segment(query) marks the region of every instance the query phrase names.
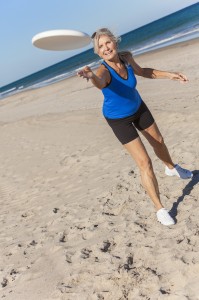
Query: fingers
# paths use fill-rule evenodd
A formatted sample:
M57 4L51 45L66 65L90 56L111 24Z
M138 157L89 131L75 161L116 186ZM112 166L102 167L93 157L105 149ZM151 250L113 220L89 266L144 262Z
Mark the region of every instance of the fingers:
M173 78L171 79L179 81L182 83L187 83L189 80L188 79L184 74L180 73L173 73Z
M83 71L79 71L77 74L77 76L85 78L84 72Z
M90 67L87 66L85 67L81 70L77 72L77 76L82 77L87 79L87 82L92 76L92 69L91 71Z
M188 82L188 78L183 74L182 73L178 73L179 77L179 80L184 82Z
M78 72L77 71L77 76L85 78L87 78L86 73L82 70Z
M78 71L77 74L77 76L81 77L83 74L83 72L82 71Z
M187 82L188 80L188 78L183 74L179 73L178 76L179 74L179 80L184 81L182 82Z
M89 74L83 73L82 74L78 74L78 76L83 78L88 80L86 81L89 81L90 77L87 75Z

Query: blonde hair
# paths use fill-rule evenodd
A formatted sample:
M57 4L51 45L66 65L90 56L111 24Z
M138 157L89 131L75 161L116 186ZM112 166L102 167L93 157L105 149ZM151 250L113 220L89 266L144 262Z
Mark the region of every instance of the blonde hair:
M100 36L105 35L109 37L113 42L115 42L117 47L118 47L118 43L121 41L121 37L119 36L114 35L108 28L102 28L93 33L93 35L91 37L93 41L94 49L94 53L98 54L98 49L99 51L98 44ZM128 61L131 56L132 58L132 53L129 51L121 51L117 53L120 59L123 63L128 64Z
M112 41L116 43L117 47L119 45L117 44L121 41L121 37L117 36L116 36L107 28L100 28L102 29L98 29L96 32L95 31L91 37L93 41L94 49L94 51L97 55L98 53L98 49L99 51L98 44L100 36L105 35L109 37Z

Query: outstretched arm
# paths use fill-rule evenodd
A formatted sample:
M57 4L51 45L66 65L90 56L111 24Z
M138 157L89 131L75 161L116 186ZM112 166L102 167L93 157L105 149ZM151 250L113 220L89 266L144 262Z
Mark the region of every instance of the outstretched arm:
M136 63L131 54L128 57L128 61L131 65L133 68L136 75L141 76L146 78L157 79L167 79L176 80L182 82L188 82L188 81L187 77L183 74L182 73L174 72L162 71L150 68L143 68Z
M93 72L91 68L87 66L85 67L76 74L80 77L86 78L88 82L90 79L94 86L95 86L100 89L102 89L109 83L110 79L110 75L107 69L102 65L98 68L96 74Z

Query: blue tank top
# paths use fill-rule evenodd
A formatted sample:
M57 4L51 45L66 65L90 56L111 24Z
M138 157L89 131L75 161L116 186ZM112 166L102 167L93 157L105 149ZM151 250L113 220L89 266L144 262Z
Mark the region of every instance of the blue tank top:
M129 65L126 66L127 70L127 79L122 78L117 72L104 61L101 63L108 69L110 73L111 79L110 83L105 87L101 90L104 96L103 110L103 114L106 118L113 119L117 119L127 117L136 113L138 110L142 101L142 100L136 88L137 81L134 74L133 68Z

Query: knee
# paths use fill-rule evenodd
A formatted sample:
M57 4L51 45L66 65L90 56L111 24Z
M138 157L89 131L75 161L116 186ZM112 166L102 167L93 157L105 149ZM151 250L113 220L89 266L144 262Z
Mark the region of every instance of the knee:
M153 146L154 149L161 149L165 147L165 145L164 140L162 136L159 136L158 139L155 140Z
M152 162L150 158L149 157L145 157L147 158L144 158L139 161L139 167L141 171L146 172L151 171L153 169L152 166Z

